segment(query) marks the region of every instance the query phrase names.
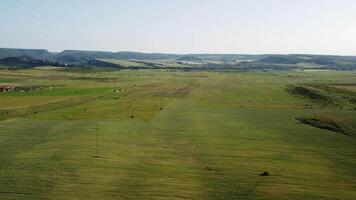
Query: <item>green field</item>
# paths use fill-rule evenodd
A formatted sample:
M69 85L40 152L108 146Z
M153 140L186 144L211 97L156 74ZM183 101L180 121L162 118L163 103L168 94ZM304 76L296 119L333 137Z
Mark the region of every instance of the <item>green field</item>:
M174 60L170 59L154 60L138 60L130 59L132 60L116 59L96 59L105 62L116 64L125 68L141 68L146 69L157 68L159 69L164 67L165 68L177 69L185 67L186 68L192 68L193 64L195 67L203 65L201 63L188 62L189 64L185 62L178 62Z
M9 70L2 69L0 73L0 86L32 87L40 89L28 91L0 92L0 199L8 200L71 199L269 199L356 199L356 100L356 72L344 71L270 72L193 72L154 70L124 70L120 71L49 69ZM304 116L331 119L347 134L314 127L300 122L295 118ZM303 87L315 92L307 96L293 94L286 89L290 85ZM268 172L270 176L259 176L263 172Z

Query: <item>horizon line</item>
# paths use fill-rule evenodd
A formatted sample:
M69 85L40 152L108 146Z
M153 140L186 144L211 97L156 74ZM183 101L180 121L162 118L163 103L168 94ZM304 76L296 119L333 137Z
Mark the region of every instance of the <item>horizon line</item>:
M162 52L149 52L145 51L129 50L102 50L82 49L63 49L59 51L52 51L48 49L44 48L32 48L12 47L0 47L0 49L4 49L23 50L44 50L50 53L61 53L65 51L72 51L93 52L97 52L114 53L127 52L134 53L155 54L162 54L183 55L204 55L202 54L209 55L310 55L331 56L335 56L356 57L356 54L352 55L351 54L345 55L347 54L319 53L218 53L206 52L202 53L202 52L197 53L197 52L192 53Z

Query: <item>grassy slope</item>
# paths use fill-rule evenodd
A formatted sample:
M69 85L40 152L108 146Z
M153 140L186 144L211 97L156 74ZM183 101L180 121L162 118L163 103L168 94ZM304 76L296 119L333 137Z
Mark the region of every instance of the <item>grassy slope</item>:
M356 157L356 135L348 136L299 124L293 119L297 116L312 115L332 115L350 122L356 122L356 112L327 107L321 107L306 99L296 97L284 91L285 85L297 83L354 83L356 74L339 72L295 73L175 73L143 71L100 72L88 73L39 70L12 72L4 71L0 73L15 80L12 84L23 85L57 85L55 91L17 95L0 95L1 109L10 109L27 113L26 117L8 119L0 122L0 199L231 199L356 199ZM96 133L98 133L99 158L96 158ZM266 170L272 175L266 178L258 175ZM316 109L310 109L304 104L313 104ZM55 106L48 102L60 100ZM85 92L71 93L80 89ZM121 92L112 92L120 87ZM90 87L94 92L87 92Z
M97 59L99 60L110 63L117 64L121 66L129 68L130 67L136 67L145 68L149 69L153 67L154 64L155 68L163 67L176 68L178 69L181 68L185 67L183 68L191 67L191 65L187 64L178 63L177 61L172 59L152 60L132 60L112 59ZM197 65L202 64L200 63L194 63ZM190 62L193 63L195 62Z
M141 67L150 68L150 67L142 63L140 63L130 60L114 59L97 59L99 60L110 63L117 64L124 67Z

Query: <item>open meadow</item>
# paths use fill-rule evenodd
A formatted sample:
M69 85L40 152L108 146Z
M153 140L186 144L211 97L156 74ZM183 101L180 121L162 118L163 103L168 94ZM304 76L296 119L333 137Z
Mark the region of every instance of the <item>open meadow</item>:
M293 71L277 72L207 71L151 70L110 70L45 68L18 70L0 69L0 199L8 200L73 199L267 199L356 199L356 71Z

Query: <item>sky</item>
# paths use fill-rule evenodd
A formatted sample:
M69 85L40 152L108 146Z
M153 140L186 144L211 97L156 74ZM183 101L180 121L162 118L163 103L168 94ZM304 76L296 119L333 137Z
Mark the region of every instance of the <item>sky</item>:
M247 53L252 54L275 53L294 53L356 55L356 0L351 0L0 0L0 47L46 49L57 52L67 49L112 51L129 51L175 53Z

